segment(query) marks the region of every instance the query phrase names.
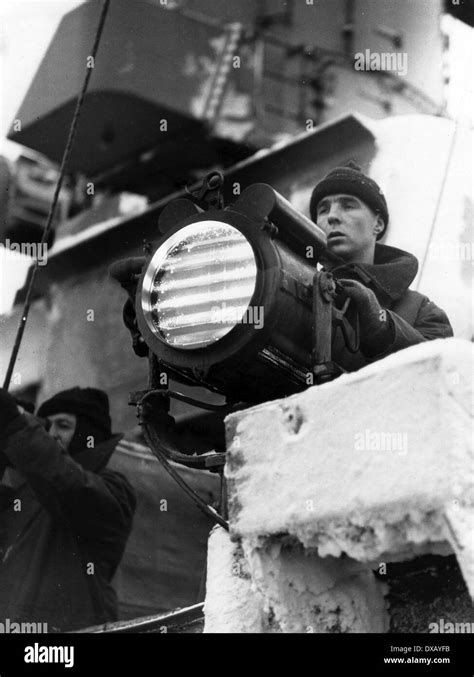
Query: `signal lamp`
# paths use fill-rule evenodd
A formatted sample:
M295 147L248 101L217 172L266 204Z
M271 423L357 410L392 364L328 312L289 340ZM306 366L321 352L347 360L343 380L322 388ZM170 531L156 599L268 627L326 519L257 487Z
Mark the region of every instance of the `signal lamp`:
M353 331L345 316L349 298L341 311L333 305L338 285L330 273L318 269L317 263L322 256L333 258L326 248L326 238L322 230L292 207L290 203L267 184L252 184L230 207L222 208L220 193L222 178L213 173L207 179L197 199L202 204L206 195L209 209L204 210L190 200L181 199L170 202L160 215L158 226L160 237L147 259L135 258L119 261L111 267L110 273L127 290L129 297L124 308L124 322L131 332L135 354L149 357L149 389L131 394L130 403L137 404L139 417L147 443L165 468L204 512L226 528L225 519L210 508L186 484L169 461L196 468L222 471L225 460L221 434L215 434L214 452L196 454L183 449L183 432L168 412L171 397L212 412L203 422L204 430L221 429L223 416L234 408L285 396L330 379L343 371L331 359L331 344L335 327L340 324L349 350L358 351L358 330ZM181 383L203 386L226 397L226 405L216 406L161 387L163 372ZM184 431L189 436L189 424ZM225 506L223 482L223 511Z
M298 212L280 195L266 184L254 184L245 190L230 208L203 211L189 201L181 200L171 204L162 212L158 226L163 234L145 265L137 287L135 309L139 331L147 345L159 362L175 379L200 385L225 395L230 402L243 401L253 403L297 392L308 385L308 373L312 371L313 280L317 262L326 247L326 236L317 226Z

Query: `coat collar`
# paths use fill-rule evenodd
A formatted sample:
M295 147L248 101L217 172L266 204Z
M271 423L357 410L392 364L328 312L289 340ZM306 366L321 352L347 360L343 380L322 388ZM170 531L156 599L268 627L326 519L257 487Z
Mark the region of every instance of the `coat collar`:
M111 438L99 444L94 448L90 449L86 449L74 455L72 458L86 470L94 472L100 472L106 467L119 441L123 436L123 434L114 434Z
M361 280L366 284L370 284L381 294L394 301L402 297L406 292L416 276L418 269L418 261L415 256L401 249L377 243L375 247L374 264L345 264L330 268L336 278L352 277Z

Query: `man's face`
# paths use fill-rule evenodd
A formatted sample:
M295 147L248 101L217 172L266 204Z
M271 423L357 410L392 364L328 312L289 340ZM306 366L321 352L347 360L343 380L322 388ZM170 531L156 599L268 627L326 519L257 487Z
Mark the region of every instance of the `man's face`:
M77 419L76 415L68 413L58 413L47 417L48 421L50 422L51 426L48 432L60 445L65 451L67 451L74 435L76 427Z
M317 205L317 224L325 233L328 239L328 247L330 251L338 255L347 262L373 262L373 254L376 236L383 228L383 222L380 216L375 213L363 202L359 198L346 194L336 194L324 197Z

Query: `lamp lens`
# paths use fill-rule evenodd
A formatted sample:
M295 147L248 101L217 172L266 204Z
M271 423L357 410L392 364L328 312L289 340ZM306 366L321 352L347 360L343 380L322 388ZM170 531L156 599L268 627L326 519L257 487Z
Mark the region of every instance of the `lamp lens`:
M224 222L209 220L191 224L176 232L157 249L147 269L142 290L142 307L147 323L151 330L171 346L184 349L195 349L214 343L230 332L244 318L255 289L257 273L257 266L252 246L239 230Z

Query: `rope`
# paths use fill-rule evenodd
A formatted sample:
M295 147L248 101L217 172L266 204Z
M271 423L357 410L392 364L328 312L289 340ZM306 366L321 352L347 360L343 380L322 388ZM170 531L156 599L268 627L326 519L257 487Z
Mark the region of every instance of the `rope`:
M457 135L459 127L458 121L454 121L455 126L450 146L442 180L440 189L438 192L437 200L431 225L427 244L418 276L418 280L416 288L419 289L427 260L428 259L429 249L434 233L435 228L440 207L446 184Z
M82 88L78 97L69 133L60 168L60 172L41 241L41 248L47 241L54 216L60 192L66 172L70 153L72 147L83 102L92 72L93 68L87 68ZM34 259L32 271L28 284L26 296L22 313L4 382L3 387L8 390L22 340L32 300L32 294L38 269L38 259ZM93 46L91 55L94 62L96 57L107 14L110 4L110 0L104 0Z

